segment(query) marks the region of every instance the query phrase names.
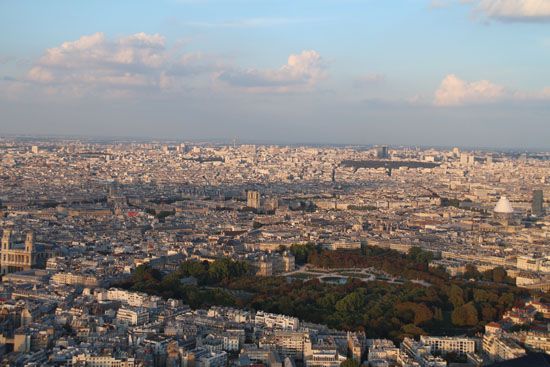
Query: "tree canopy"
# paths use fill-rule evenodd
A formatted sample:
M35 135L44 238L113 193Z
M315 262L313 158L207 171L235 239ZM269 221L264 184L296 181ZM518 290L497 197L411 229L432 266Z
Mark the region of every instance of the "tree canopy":
M326 268L373 267L411 279L422 279L429 282L429 286L406 281L402 285L379 281L366 282L352 277L344 284L323 283L316 279L304 281L282 277L260 277L252 275L249 263L227 259L220 259L210 263L187 259L172 273L164 274L147 266L141 266L136 269L130 281L124 287L170 298L179 298L193 307L200 307L212 305L225 305L295 316L305 321L325 324L335 329L363 331L370 337L399 340L406 336L413 336L442 331L464 333L480 331L487 322L495 321L520 298L528 295L527 291L504 283L480 282L449 278L445 272L427 267L423 255L415 250L412 254L405 255L389 250L367 247L359 251L322 251L312 245L295 245L294 250L313 265ZM180 281L182 277L196 277L198 286L183 285Z

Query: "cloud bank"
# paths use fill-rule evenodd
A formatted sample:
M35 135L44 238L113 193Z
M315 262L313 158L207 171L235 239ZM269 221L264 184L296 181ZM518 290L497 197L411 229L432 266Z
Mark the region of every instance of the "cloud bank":
M76 96L92 95L114 95L121 96L147 92L179 93L188 89L212 89L212 83L221 83L226 87L255 92L292 92L310 90L326 75L326 69L320 54L313 50L304 51L299 54L289 55L287 64L279 68L261 70L255 69L243 70L235 66L229 65L223 59L198 53L184 53L168 48L164 37L159 34L138 33L110 40L101 32L90 34L73 41L67 41L56 47L47 49L41 57L35 61L25 75L12 81L6 89L20 92L26 89L41 90L50 95L57 94Z
M463 80L453 74L449 74L443 79L435 93L433 103L437 106L458 106L488 104L507 101L514 101L518 102L525 101L546 101L550 100L550 88L545 88L539 92L514 91L487 80L471 81L471 82Z
M476 10L485 15L486 17L502 21L514 21L518 22L533 21L543 22L541 21L550 21L550 0L489 0L467 1L461 0L464 2L471 2L476 3Z
M444 78L435 94L435 98L434 103L439 106L455 106L467 104L493 102L498 100L505 95L505 91L504 87L494 84L489 81L485 80L470 82L462 80L453 74L449 74Z
M90 88L94 89L99 87L128 88L149 87L158 85L160 75L166 66L167 60L164 38L157 34L151 35L140 33L112 41L107 39L103 33L95 33L95 34L83 36L77 40L65 42L59 46L48 49L29 71L26 76L26 81L47 84L53 87Z
M250 91L286 92L292 89L304 89L311 88L326 76L326 71L325 64L319 53L313 50L308 50L298 54L289 55L287 63L278 69L258 70L259 69L236 70L223 72L219 75L219 79L229 85L241 88Z

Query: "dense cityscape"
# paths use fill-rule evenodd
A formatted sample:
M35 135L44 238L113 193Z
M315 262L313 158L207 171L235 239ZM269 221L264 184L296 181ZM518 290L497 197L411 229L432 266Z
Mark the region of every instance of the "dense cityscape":
M550 17L550 0L0 0L0 367L550 367Z
M527 366L541 366L550 350L550 209L550 153L388 146L300 146L225 144L171 141L111 141L7 137L0 139L0 208L1 248L0 357L6 366L222 367L226 366L305 367L401 366L406 367L483 366L514 359Z

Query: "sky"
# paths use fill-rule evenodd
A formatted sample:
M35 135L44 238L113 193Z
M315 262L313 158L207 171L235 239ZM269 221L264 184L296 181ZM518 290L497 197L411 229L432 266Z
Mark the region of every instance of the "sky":
M74 135L195 140L202 139L266 143L373 144L550 149L550 0L107 0L0 0L0 134Z

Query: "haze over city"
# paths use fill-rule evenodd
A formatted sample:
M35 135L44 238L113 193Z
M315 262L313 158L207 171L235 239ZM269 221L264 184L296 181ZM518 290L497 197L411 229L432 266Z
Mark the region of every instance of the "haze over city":
M550 367L550 0L22 0L0 0L0 367Z
M412 1L326 0L284 1L222 0L104 1L26 1L0 1L0 128L3 133L199 139L215 139L301 143L448 145L508 148L548 148L550 132L550 68L550 5L545 0L416 0Z

